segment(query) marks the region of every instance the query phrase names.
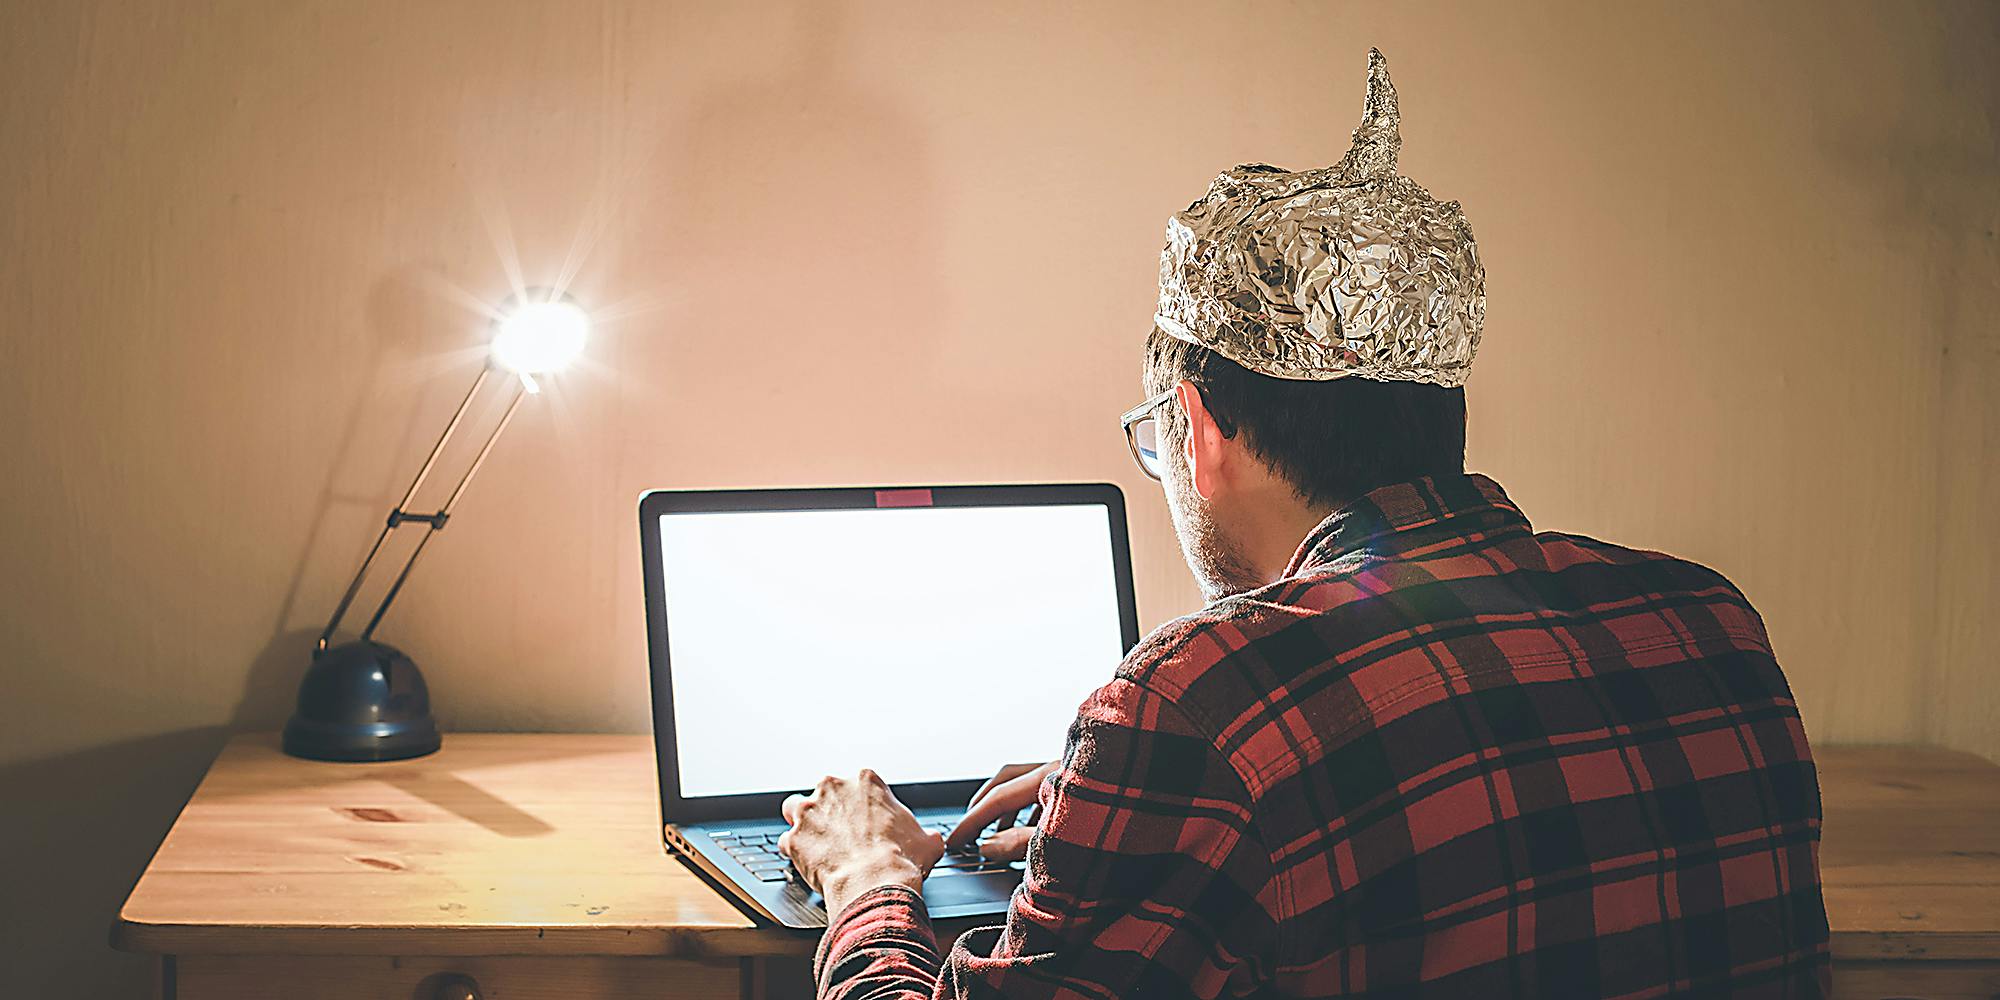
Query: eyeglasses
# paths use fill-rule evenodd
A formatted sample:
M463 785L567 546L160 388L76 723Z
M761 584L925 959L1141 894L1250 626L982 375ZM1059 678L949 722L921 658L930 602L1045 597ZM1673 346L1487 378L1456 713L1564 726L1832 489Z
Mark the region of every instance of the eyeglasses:
M1142 470L1152 479L1162 482L1166 465L1161 454L1158 422L1153 414L1156 409L1174 397L1176 388L1169 388L1124 413L1120 419L1131 452ZM1200 396L1210 418L1224 438L1233 438L1236 431L1233 422L1216 410L1210 401L1206 389L1198 382L1193 382L1195 390Z
M1175 390L1170 387L1123 414L1120 419L1131 453L1144 473L1158 482L1163 479L1165 467L1160 451L1158 422L1153 413L1159 406L1173 398Z

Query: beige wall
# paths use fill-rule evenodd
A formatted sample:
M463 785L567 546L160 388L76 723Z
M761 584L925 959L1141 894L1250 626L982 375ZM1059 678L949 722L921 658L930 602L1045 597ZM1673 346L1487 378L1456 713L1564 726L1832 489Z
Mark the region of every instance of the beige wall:
M1817 741L1941 741L2000 756L1994 508L2000 384L1996 12L1991 4L1086 5L130 2L13 0L0 6L0 552L0 996L119 995L144 973L100 944L113 908L226 730L279 724L317 624L475 366L482 324L461 300L504 295L511 258L531 283L573 267L575 292L609 314L584 370L526 409L384 629L427 667L443 720L452 728L642 730L648 726L633 500L645 487L1112 478L1131 494L1142 617L1149 626L1196 603L1156 494L1128 462L1113 418L1137 398L1136 348L1148 324L1163 220L1238 160L1317 165L1338 157L1359 109L1366 46L1387 51L1405 102L1405 169L1442 197L1463 199L1490 267L1490 322L1472 393L1472 465L1503 480L1538 524L1673 551L1720 567L1762 607Z

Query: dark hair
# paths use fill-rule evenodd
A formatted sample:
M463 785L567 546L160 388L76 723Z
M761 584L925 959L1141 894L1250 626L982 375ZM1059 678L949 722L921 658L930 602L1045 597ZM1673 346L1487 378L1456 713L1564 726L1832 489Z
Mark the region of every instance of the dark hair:
M1257 374L1211 350L1182 341L1155 328L1146 342L1144 384L1147 395L1161 393L1184 379L1194 382L1225 434L1243 433L1248 446L1308 502L1329 507L1349 502L1382 485L1434 475L1460 474L1464 471L1465 405L1463 390L1407 381L1377 381L1355 378L1314 381L1283 379ZM1163 405L1158 413L1163 449L1179 450L1187 423L1178 406Z

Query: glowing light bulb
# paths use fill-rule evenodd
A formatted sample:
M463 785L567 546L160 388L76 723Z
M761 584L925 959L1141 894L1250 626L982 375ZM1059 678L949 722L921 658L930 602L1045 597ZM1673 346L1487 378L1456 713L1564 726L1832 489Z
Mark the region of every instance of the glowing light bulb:
M590 325L588 314L573 301L564 298L548 301L531 301L514 307L497 322L491 347L493 363L506 370L524 376L524 386L534 382L529 376L557 371L573 361L582 351Z

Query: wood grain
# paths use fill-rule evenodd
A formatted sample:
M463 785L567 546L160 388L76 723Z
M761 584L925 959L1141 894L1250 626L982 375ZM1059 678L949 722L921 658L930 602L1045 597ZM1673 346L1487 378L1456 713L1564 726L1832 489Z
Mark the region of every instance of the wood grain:
M226 747L133 891L118 921L114 939L125 949L165 954L370 955L642 955L719 958L810 954L815 937L759 927L660 847L652 742L645 736L457 734L433 757L389 764L335 765L288 759L269 735L240 736ZM2000 768L1970 754L1922 748L1822 747L1818 751L1826 819L1822 863L1836 960L2000 960Z
M1940 961L1914 962L1904 961L1837 963L1834 981L1833 1000L1905 1000L1912 997L1927 1000L1993 1000L2000 997L2000 963Z
M183 812L119 915L114 938L125 949L177 954L520 955L667 955L699 957L810 953L812 938L756 928L739 910L661 849L652 742L645 736L455 734L438 754L414 761L353 765L301 761L283 755L270 735L248 735L231 740Z
M1832 747L1816 748L1824 813L1821 865L1836 960L1887 959L2000 959L2000 768L1975 755L1928 747Z

